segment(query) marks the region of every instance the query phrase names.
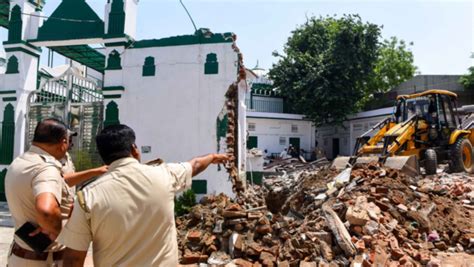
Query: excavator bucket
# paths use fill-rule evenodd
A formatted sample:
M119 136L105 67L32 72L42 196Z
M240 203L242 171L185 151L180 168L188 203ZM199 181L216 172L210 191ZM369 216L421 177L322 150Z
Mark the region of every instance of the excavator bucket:
M364 156L362 157L358 157L355 163L358 164L367 164L373 162L377 163L381 159L377 156Z
M342 170L355 164L366 164L372 162L377 162L379 161L379 157L375 156L355 157L340 156L335 159L334 160L331 167L336 169L338 170Z
M418 159L413 155L411 156L397 156L387 157L383 166L398 170L410 176L416 176L420 174ZM362 157L337 157L332 163L331 167L339 170L343 170L355 164L366 164L372 162L379 162L380 158L376 156L366 156Z
M412 155L410 156L396 156L388 157L385 162L383 166L398 170L410 176L416 176L420 174L420 170L418 161L416 157L417 156Z

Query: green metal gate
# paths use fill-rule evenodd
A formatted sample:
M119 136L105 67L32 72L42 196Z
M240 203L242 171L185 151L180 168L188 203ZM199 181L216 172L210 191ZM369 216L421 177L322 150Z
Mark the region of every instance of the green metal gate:
M26 135L26 150L30 147L31 143L37 123L43 119L52 117L64 121L70 129L78 133L77 137L73 137L73 147L70 152L77 170L82 170L101 165L101 161L96 149L95 138L102 128L103 116L103 97L101 89L99 85L96 81L82 77L76 68L71 67L63 74L57 78L45 80L41 81L40 89L31 93L28 99L28 105Z

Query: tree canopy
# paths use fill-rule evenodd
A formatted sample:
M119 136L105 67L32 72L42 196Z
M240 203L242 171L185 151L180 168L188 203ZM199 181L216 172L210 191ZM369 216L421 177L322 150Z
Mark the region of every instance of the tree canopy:
M380 44L381 26L367 22L363 22L358 15L346 15L340 18L330 17L309 18L307 22L293 31L284 47L284 54L273 53L280 59L273 66L269 74L279 92L285 97L288 104L297 112L305 115L317 125L328 124L338 124L345 120L348 115L358 111L374 92L383 92L413 76L415 69L413 65L413 56L403 41L399 42L395 37Z
M404 40L399 41L396 37L392 37L388 40L384 40L380 45L378 52L378 57L375 65L371 87L372 85L371 92L384 93L397 86L401 83L413 77L417 68L414 65L414 58L412 52L408 48Z
M469 73L461 77L460 82L464 87L467 90L474 90L474 66L473 66L469 68Z

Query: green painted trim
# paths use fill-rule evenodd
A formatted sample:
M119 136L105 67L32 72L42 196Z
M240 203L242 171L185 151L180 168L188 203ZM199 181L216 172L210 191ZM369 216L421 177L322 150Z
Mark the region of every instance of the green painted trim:
M178 46L183 45L208 44L217 43L234 43L234 34L229 32L221 34L217 33L214 34L209 31L209 29L199 29L192 35L186 35L157 39L143 40L135 42L130 48L133 49L156 47Z
M0 95L5 94L14 94L17 92L15 90L1 91L0 89Z
M117 99L121 98L121 95L119 94L114 94L112 95L104 95L104 99Z
M222 118L221 120L219 116L216 119L216 133L217 153L220 153L221 148L220 143L221 138L225 138L226 136L228 125L228 116L226 113ZM222 170L221 169L221 167L219 164L217 167L218 171Z
M113 101L112 101L108 103L105 109L105 114L104 127L106 127L112 125L120 124L119 115L119 109L117 103Z
M207 194L207 180L192 180L192 190L193 190L195 194Z
M15 132L15 123L14 114L15 114L13 105L10 103L5 106L3 115L3 119L1 132L0 151L0 164L9 164L13 161Z
M263 172L246 172L246 177L248 182L251 183L253 177L253 180L254 184L261 185L263 184L264 177Z
M7 169L3 169L0 173L0 201L6 201L5 186L5 180Z
M57 41L66 40L89 39L102 38L104 34L104 23L91 7L87 3L85 0L63 0L50 16L51 18L44 21L43 25L39 29L37 38L34 42L45 41ZM50 19L53 18L62 18L76 20L89 20L94 22L80 23L73 21L69 21Z
M28 54L37 58L41 57L40 56L40 55L34 53L24 48L20 47L17 47L13 48L5 48L5 52L22 52Z
M18 41L6 41L2 43L5 45L13 45L22 44L39 52L42 52L42 50L41 48L34 45L26 41L22 40ZM10 47L13 48L15 47Z
M125 88L122 86L106 86L108 87L104 87L103 86L102 91L125 91Z
M19 73L19 64L18 60L16 56L13 55L9 57L7 65L5 74L15 74Z
M121 62L121 58L120 53L116 50L114 50L108 55L106 71L107 70L120 70L122 69Z
M217 55L214 53L209 53L208 55L207 53L206 59L204 71L204 74L207 75L218 74L219 65L217 59Z
M130 40L132 39L134 38L132 38L126 34L124 33L120 33L118 34L106 34L104 35L104 39L109 39L122 38L126 38Z
M1 99L5 102L12 102L17 101L17 98L15 97L5 97Z
M150 56L148 57L146 57L145 60L144 64L142 68L142 76L144 77L151 76L155 76L156 72L155 60L154 57Z
M104 73L106 58L103 54L99 52L87 45L76 45L72 46L61 46L51 47L52 50L66 57L74 60L101 73Z
M10 15L9 25L8 36L8 40L12 42L15 41L20 41L22 40L22 36L23 28L22 30L23 25L22 16L22 11L20 6L19 5L15 5L12 9Z
M125 24L125 17L126 17L124 9L124 1L122 0L113 0L112 2L110 11L108 15L109 17L108 29L107 34L114 35L120 34L124 34Z
M249 136L247 142L247 149L258 148L258 136Z
M132 43L129 41L122 41L124 42L119 42L105 43L104 45L107 47L111 47L126 46L130 45Z

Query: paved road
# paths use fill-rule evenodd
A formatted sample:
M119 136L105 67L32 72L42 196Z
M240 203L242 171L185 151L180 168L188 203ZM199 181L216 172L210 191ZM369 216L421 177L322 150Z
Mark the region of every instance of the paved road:
M9 212L8 207L6 202L0 202L0 267L6 266L8 254L11 242L12 242L14 230L12 221L11 216ZM93 267L92 258L92 254L90 250L84 266L87 267Z

